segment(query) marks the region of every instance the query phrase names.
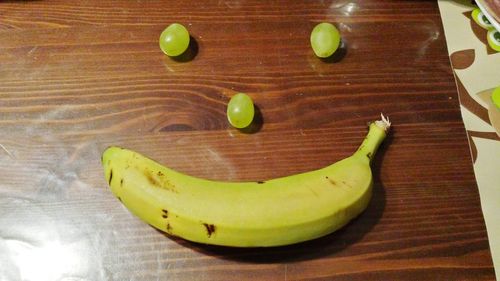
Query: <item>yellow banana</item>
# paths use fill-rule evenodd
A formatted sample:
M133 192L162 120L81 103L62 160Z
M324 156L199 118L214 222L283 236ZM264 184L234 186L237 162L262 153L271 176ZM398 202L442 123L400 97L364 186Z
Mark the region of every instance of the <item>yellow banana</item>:
M112 191L131 212L154 227L171 235L181 237L187 240L208 244L242 247L262 247L292 244L324 236L342 227L366 208L371 198L372 178L370 163L378 147L385 137L391 123L383 115L381 120L370 123L368 134L356 152L351 156L327 167L317 170L260 182L220 182L193 177L170 169L133 151L117 147L109 147L104 151L102 161L107 179Z

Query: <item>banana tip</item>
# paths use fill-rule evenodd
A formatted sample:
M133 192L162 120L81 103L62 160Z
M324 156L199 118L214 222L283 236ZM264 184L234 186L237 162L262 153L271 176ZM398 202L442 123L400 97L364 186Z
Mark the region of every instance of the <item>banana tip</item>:
M390 123L389 117L384 116L381 112L381 120L379 120L375 121L375 124L379 127L383 129L383 130L387 132L391 126L391 121Z

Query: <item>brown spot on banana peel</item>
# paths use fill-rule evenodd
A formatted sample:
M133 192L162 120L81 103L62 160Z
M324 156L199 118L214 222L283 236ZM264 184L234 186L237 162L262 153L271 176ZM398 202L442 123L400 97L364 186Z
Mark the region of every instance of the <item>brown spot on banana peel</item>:
M264 184L266 182L264 181L257 181L257 184Z
M369 160L372 160L372 153L370 152L369 151L366 155Z
M342 181L342 184L352 189L353 188L352 185L351 185L345 181Z
M331 179L327 176L325 178L333 185L337 185L337 182L335 180Z
M146 171L145 169L144 174L149 182L153 185L158 186L161 184L156 177L151 174L152 173L147 170Z
M216 229L216 226L212 224L203 223L204 226L207 232L208 237L211 237L214 232L215 234Z
M165 176L165 175L161 172L154 173L148 170L144 170L144 174L148 181L153 185L159 188L165 189L171 191L175 193L179 193L178 192L176 188Z
M108 183L110 186L112 181L113 175L113 171L114 170L110 169L110 174L108 182Z
M345 190L349 190L346 188L352 189L352 185L351 185L345 181L343 181L340 183L332 179L327 176L325 176L325 177L329 182L332 186L340 188Z
M168 210L164 209L162 209L162 217L164 218L168 218Z
M173 234L170 232L172 232L172 228L169 222L168 224L167 222L166 227L166 232L171 235Z

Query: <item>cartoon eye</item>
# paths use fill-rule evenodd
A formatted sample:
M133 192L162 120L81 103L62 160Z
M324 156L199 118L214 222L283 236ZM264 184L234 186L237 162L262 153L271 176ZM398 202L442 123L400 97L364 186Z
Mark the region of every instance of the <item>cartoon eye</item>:
M487 40L490 47L494 50L498 52L500 52L500 32L496 30L492 29L494 30L489 30L487 34Z
M478 25L487 30L490 30L495 28L479 8L477 8L472 11L472 18Z

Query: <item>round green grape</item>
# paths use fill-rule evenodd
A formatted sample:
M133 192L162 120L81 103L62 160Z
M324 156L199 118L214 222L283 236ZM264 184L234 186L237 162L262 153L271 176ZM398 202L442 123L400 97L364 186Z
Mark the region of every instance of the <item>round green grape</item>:
M229 122L233 127L241 129L246 127L250 125L254 117L254 105L252 99L247 95L242 93L238 93L231 98L228 104L227 111L227 117Z
M500 86L493 90L492 97L491 97L494 104L497 108L498 109L500 110Z
M329 23L320 23L314 27L311 33L310 40L311 46L314 52L318 57L322 58L326 58L332 55L338 48L340 44L340 34L337 28L333 25Z
M166 28L161 34L159 40L159 44L161 49L166 55L171 56L178 56L185 52L189 45L190 40L190 36L188 30L182 25L178 23L173 23Z

